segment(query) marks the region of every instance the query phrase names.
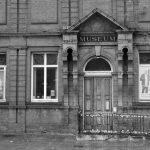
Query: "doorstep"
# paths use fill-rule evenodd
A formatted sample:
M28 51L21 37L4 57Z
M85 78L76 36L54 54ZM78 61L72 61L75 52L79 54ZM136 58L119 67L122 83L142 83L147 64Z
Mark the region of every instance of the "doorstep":
M108 135L98 135L90 134L92 135L87 135L81 134L83 135L77 135L76 138L77 141L104 141L109 139L111 137Z
M140 139L144 140L149 139L149 137L143 136L133 136L127 135L129 136L125 135L127 136L115 135L104 135L90 134L80 134L76 136L76 140L79 141L107 141L105 140L110 141L131 141L142 140Z

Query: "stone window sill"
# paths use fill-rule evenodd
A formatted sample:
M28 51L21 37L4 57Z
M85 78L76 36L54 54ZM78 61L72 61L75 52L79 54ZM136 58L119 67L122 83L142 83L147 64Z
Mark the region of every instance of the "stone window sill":
M55 108L53 109L57 108L55 109L60 108L66 108L65 105L64 107L62 102L51 102L41 103L29 102L27 103L26 104L26 108L33 108L37 109L40 108L38 109L43 108Z
M135 109L150 109L150 102L133 102L132 107Z

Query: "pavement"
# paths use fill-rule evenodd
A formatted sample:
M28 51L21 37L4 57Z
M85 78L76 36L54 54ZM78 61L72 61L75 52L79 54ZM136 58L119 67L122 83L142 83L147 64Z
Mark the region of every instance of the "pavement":
M98 140L99 141L94 140L88 141L90 140L80 140L74 136L73 135L57 134L49 135L51 134L32 134L14 135L10 135L6 134L4 135L0 135L0 150L149 150L150 148L150 139L140 138L131 138L133 137L125 138L120 138L112 137L108 139L102 141Z

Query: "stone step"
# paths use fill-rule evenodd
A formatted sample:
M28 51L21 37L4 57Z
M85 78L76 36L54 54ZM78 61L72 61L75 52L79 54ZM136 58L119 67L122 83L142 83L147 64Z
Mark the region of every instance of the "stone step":
M104 141L108 139L109 139L109 135L95 135L91 134L93 135L80 135L76 136L76 140L79 141Z

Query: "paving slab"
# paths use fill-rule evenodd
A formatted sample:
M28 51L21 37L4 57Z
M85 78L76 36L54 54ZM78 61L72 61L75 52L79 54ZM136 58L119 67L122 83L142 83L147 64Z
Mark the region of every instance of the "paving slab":
M24 135L1 135L0 138L0 150L149 150L150 148L150 140L146 139L128 137L130 138L119 138L113 137L106 140L77 140L76 136L72 135L64 135L52 134L54 135L43 134L37 135L35 134L31 135L26 134Z

